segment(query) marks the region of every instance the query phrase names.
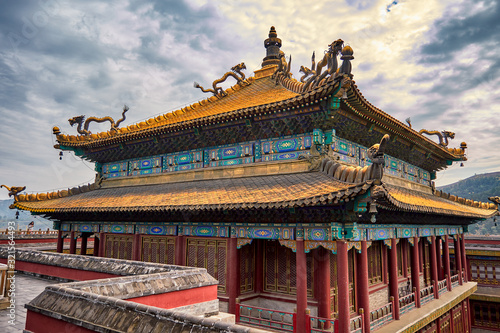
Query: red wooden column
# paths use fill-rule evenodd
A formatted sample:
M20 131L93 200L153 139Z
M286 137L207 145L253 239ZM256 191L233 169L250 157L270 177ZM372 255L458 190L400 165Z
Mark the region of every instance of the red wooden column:
M413 238L414 243L411 248L411 277L412 285L415 290L415 299L416 307L421 307L420 298L420 287L419 268L420 264L419 263L419 240L418 236Z
M105 257L105 245L106 247L105 240L105 234L104 232L100 232L99 235L100 243L98 256L101 257Z
M60 230L58 231L57 246L56 252L61 253L63 253L63 247L64 243L63 232L64 231Z
M319 247L313 251L315 263L314 267L315 269L315 274L314 274L316 282L315 285L315 294L317 295L318 307L318 316L324 318L330 318L331 307L330 288L330 252L323 247Z
M175 256L174 261L176 265L185 266L186 264L186 236L182 235L178 235L176 238L175 243Z
M81 249L80 254L82 255L86 255L87 253L88 233L82 233L81 240Z
M431 274L431 278L434 290L434 295L435 299L439 299L438 286L438 275L437 262L436 247L435 245L436 241L436 237L431 235L432 243L430 247L430 254Z
M71 231L70 234L70 249L69 253L72 254L76 254L77 240L75 237L75 231Z
M460 240L460 244L462 260L462 267L464 271L464 282L468 282L468 276L469 266L466 259L465 240L465 234L461 234L459 240Z
M436 245L435 243L436 248L437 260L438 276L438 280L440 281L444 279L443 265L442 260L442 252L441 247L442 241L441 237L436 237Z
M402 264L403 272L402 272L404 277L408 277L408 243L406 239L401 239L400 241L402 242L401 246L402 250Z
M100 246L100 238L96 232L94 235L94 245L93 256L99 256Z
M369 291L368 270L367 241L361 241L361 253L357 253L357 267L356 271L357 291L358 308L363 308L365 314L364 318L364 322L365 328L364 332L369 333L370 331L370 320Z
M142 246L141 241L141 235L139 234L134 234L133 238L132 251L132 260L140 261L141 259Z
M236 236L232 235L228 240L227 245L227 275L226 280L227 290L229 298L228 307L228 312L232 314L236 314L236 299L239 294L239 278L238 280L239 265L237 249L237 240Z
M419 252L419 272L422 273L423 273L424 267L424 253L423 255L424 249L424 244L423 242L419 242L418 246Z
M391 241L391 246L389 256L389 290L390 296L393 296L395 301L394 304L394 312L393 312L395 320L399 320L399 295L398 288L399 290L398 277L398 273L397 250L397 241L394 237Z
M451 291L451 281L450 262L448 241L448 235L444 235L443 246L443 256L444 256L443 260L444 268L444 272L447 277L447 281L448 291Z
M296 309L297 309L297 322L296 332L306 332L307 322L306 318L307 298L307 266L304 242L303 238L297 238L296 243L296 275L297 297Z
M346 241L342 240L337 240L337 277L338 299L338 310L339 332L344 333L350 332L350 321L349 298L349 284L348 261L348 247Z
M458 279L459 285L463 285L462 274L462 259L460 241L458 234L454 240L455 260L455 265L458 276Z
M255 290L254 288L255 293L259 294L263 292L264 288L263 279L264 273L263 275L264 269L264 262L263 258L264 258L263 252L264 240L260 240L257 239L253 240L253 241L255 245L256 256L255 257Z

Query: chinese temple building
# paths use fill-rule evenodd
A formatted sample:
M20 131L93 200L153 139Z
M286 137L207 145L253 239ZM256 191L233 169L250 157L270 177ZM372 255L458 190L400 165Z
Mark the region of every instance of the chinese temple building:
M434 190L435 173L454 163L466 160L466 143L449 149L454 132L416 130L369 103L355 84L352 73L353 49L339 39L329 45L322 59L312 61L311 68L301 66L302 78L294 79L290 71L292 61L280 50L282 43L273 26L264 42L266 54L261 67L247 78L244 63L235 66L207 89L195 82L195 86L211 96L179 110L120 128L128 108L124 107L121 120L79 116L68 120L78 126L78 135L64 134L55 126L56 149L70 151L95 164L96 180L93 184L50 193L23 194L21 188L10 188L15 200L13 207L51 218L58 232L58 252L62 251L63 238L71 238L70 253L76 253L77 239L81 238L81 254L87 254L87 239L94 238L94 255L98 256L205 268L218 282L218 297L223 310L235 314L238 322L305 333L313 324L318 332L326 332L331 325L339 332L471 332L469 296L477 289L466 268L464 236L469 225L498 214L498 205L468 200ZM91 133L92 122L111 122L109 132ZM225 91L219 85L227 79L237 82ZM455 256L450 258L449 243L454 243ZM415 321L405 314L422 312ZM282 319L292 313L294 321Z

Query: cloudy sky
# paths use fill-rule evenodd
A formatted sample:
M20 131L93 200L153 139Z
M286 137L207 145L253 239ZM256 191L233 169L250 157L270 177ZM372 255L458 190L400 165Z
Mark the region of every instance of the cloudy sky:
M203 0L141 1L78 1L48 0L32 1L2 0L0 8L0 184L26 186L29 191L45 191L92 182L94 177L93 166L66 152L60 162L51 127L58 125L64 133L76 134L76 129L69 126L67 119L77 115L119 117L124 103L130 106L125 125L174 110L208 96L193 88L193 80L207 86L236 63L246 62L248 76L258 69L265 54L263 42L273 24L283 42L282 50L293 57L292 71L298 78L300 65L310 66L311 53L321 54L333 40L341 38L354 49L353 74L357 85L370 102L400 120L411 117L414 129L453 130L457 135L450 145L457 148L462 140L468 143L468 161L462 169L457 164L438 174L438 186L477 174L500 170L500 105L499 96L500 47L499 6L496 1L373 1L233 0L207 1ZM7 191L1 190L0 199L7 199Z

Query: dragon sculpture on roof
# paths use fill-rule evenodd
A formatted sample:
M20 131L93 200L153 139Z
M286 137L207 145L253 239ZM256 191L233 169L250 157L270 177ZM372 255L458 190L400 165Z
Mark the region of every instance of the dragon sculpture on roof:
M26 189L26 186L20 187L13 187L15 186L10 187L5 185L0 185L0 188L5 187L9 192L9 197L15 196L13 197L16 198L18 194Z
M212 85L213 89L206 89L196 82L194 82L194 87L199 89L206 93L211 93L217 97L222 97L227 95L222 88L217 86L219 84L225 81L230 76L236 79L238 84L242 85L245 79L245 74L241 71L246 69L246 65L242 61L242 63L236 65L231 68L231 71L227 72L219 79L213 81Z
M435 130L433 131L429 131L425 129L423 129L418 132L421 134L434 135L438 136L439 140L439 145L444 146L442 147L447 147L449 143L448 139L454 139L455 135L455 133L450 131L442 131L440 132Z
M71 126L78 124L77 130L79 134L86 135L90 135L89 126L91 122L95 122L100 123L108 121L110 122L110 130L116 132L119 126L126 118L125 114L129 109L128 105L124 105L122 114L122 118L115 122L113 118L109 116L104 117L100 118L94 117L89 117L86 121L84 115L76 116L67 120ZM82 123L84 128L82 130ZM85 124L83 122L85 119Z
M321 61L316 64L315 57L315 52L313 52L311 61L312 63L311 68L301 66L299 71L305 74L300 79L301 82L305 83L303 90L306 91L310 88L313 88L320 84L321 81L326 78L327 75L331 75L335 74L338 69L338 65L337 56L341 53L344 43L342 39L338 39L329 45L328 49L325 53ZM327 70L323 72L325 65L327 68Z

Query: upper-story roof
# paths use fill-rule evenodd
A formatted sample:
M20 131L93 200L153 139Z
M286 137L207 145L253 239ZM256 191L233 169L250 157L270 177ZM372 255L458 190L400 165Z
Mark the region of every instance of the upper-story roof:
M430 131L440 138L440 143L436 143L410 127L369 103L352 80L351 63L353 51L350 46L343 46L343 40L338 40L332 43L322 60L311 64L312 69L300 66L304 76L297 81L290 72L291 60L287 62L285 55L280 49L281 42L273 26L265 45L267 52L262 68L256 71L252 77L246 78L242 71L245 67L243 63L235 66L221 78L213 82L212 89L206 89L195 82L194 86L214 95L183 108L124 127L117 127L122 120L115 122L112 118L108 117L112 127L108 132L90 133L89 127L93 121L103 119L92 117L86 119L82 116L70 119L70 123L79 125L79 135L62 134L57 126L53 129L57 139L56 148L75 150L80 155L92 161L106 162L176 151L176 149L186 150L203 147L206 141L199 138L198 133L216 131L225 125L244 127L252 123L261 123L279 121L302 114L324 112L327 117L332 110L366 126L366 132L375 128L381 135L390 134L394 142L398 141L410 151L418 151L433 162L426 165L415 163L429 171L434 171L444 168L453 161L465 160L465 142L458 148L448 148L448 139L445 132ZM230 78L236 79L237 83L224 91L218 84ZM133 150L134 146L148 140L155 143L153 148ZM347 129L343 134L341 125L333 126L341 136L349 136ZM230 142L217 142L221 144L238 142L238 137ZM240 134L241 142L250 135ZM405 160L411 163L412 156L406 156ZM298 130L310 131L306 125ZM292 133L277 133L273 136L287 135ZM257 134L252 133L254 139L259 139ZM337 55L343 63L338 64ZM357 135L349 140L356 141Z

